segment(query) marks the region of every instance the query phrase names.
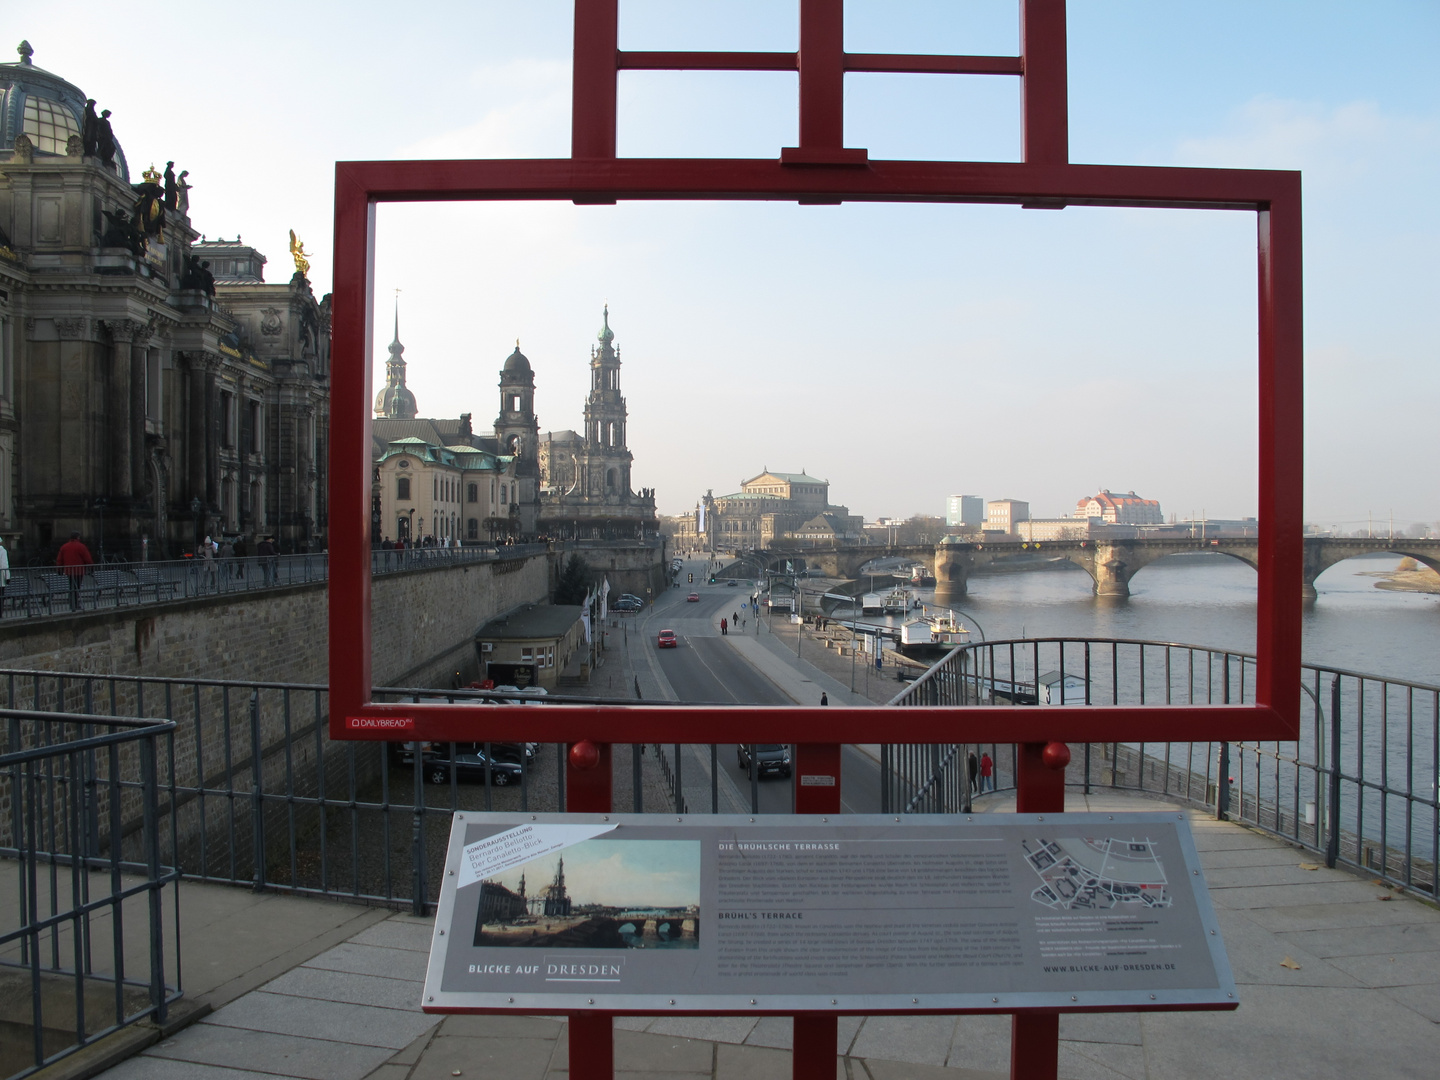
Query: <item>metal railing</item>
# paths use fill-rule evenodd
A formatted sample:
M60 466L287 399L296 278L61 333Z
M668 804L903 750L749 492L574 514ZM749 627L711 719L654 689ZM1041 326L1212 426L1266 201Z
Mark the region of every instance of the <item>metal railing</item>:
M451 815L457 809L564 811L564 768L561 747L544 746L530 760L514 745L446 745L416 752L396 744L328 740L325 686L0 671L0 705L29 710L164 719L176 725L159 746L161 858L187 877L427 910L435 901ZM1306 669L1308 712L1300 743L1168 743L1160 730L1152 743L1075 746L1069 781L1083 789L1128 788L1191 801L1311 847L1333 863L1353 865L1422 893L1432 890L1436 860L1435 717L1440 688L1310 666ZM892 702L894 706L1036 699L1035 672L1066 671L1084 680L1069 692L1093 703L1246 703L1253 698L1254 658L1237 653L1146 641L1026 641L972 645L949 655ZM667 745L647 753L631 746L632 811L753 812L781 803L754 771L734 784L734 749ZM1011 788L1016 769L1013 747L882 746L875 812L959 812L971 804L970 753L990 755L995 786ZM386 689L374 691L376 700L484 699L482 692ZM519 767L492 770L489 784L460 755L477 751ZM597 699L552 696L546 700L592 702ZM141 828L133 813L124 828Z
M86 568L86 572L72 579L55 567L37 566L15 568L0 597L0 619L30 618L159 603L198 597L224 595L328 581L328 555L318 553L205 560L192 558L138 563L109 561ZM376 575L533 557L549 550L546 544L479 545L445 548L374 549L371 553L371 573Z
M1435 896L1440 837L1436 782L1440 748L1440 687L1325 666L1303 665L1302 727L1297 742L1169 742L1160 728L1154 741L1074 746L1066 784L1089 792L1097 788L1138 790L1207 807L1223 818L1243 821L1318 853L1329 866L1346 865L1424 895ZM1254 704L1255 657L1248 654L1180 644L1117 639L1029 639L969 644L953 650L889 703L896 706L1002 704L1060 707L1067 704ZM1015 747L993 744L985 746L953 746L936 761L933 747L888 747L884 767L885 811L957 812L971 803L967 755L989 752L994 763L994 782L1001 790L1014 787ZM1039 678L1056 673L1072 675L1046 686Z
M4 1051L13 1076L25 1076L125 1026L149 1018L162 1024L181 987L178 949L166 952L167 905L173 924L168 940L179 942L179 914L173 890L178 873L162 856L160 817L161 763L174 731L174 724L63 713L2 709L4 743L0 758L0 868L9 916L0 930L0 986L4 986Z

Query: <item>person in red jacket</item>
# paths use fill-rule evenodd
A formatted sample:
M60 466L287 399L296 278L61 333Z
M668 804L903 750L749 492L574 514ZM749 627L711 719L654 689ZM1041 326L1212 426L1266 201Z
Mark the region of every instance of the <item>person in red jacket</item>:
M80 586L88 566L93 565L94 561L87 547L80 539L80 532L72 532L70 539L60 549L57 556L56 564L69 580L70 607L72 611L79 610L79 596Z
M980 791L994 790L993 771L993 761L988 753L982 753L980 761Z

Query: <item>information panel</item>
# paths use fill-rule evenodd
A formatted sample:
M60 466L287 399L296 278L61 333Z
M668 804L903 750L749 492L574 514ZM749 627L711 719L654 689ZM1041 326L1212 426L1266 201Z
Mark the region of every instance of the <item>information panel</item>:
M1186 818L1178 813L991 815L700 816L456 813L422 1004L430 1012L599 1010L634 1013L879 1012L1234 1008L1235 989Z

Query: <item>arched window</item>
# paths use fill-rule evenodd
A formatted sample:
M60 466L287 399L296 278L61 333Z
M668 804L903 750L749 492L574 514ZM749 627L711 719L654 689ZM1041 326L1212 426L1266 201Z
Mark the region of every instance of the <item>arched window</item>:
M616 472L613 468L606 471L606 490L613 492L616 488Z
M508 493L506 485L501 485L500 490L500 503L503 505L507 503L507 499Z
M478 502L478 484L472 483L467 485L467 501L472 504Z
M398 500L408 500L411 498L410 489L410 479L407 477L399 477L397 480L397 492L396 496Z

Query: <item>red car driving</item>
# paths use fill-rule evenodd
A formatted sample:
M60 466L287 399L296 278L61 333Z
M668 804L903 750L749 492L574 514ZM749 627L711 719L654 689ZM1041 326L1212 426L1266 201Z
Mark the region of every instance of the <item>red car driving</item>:
M674 631L669 629L659 631L657 643L657 648L676 648L678 645L677 637Z

